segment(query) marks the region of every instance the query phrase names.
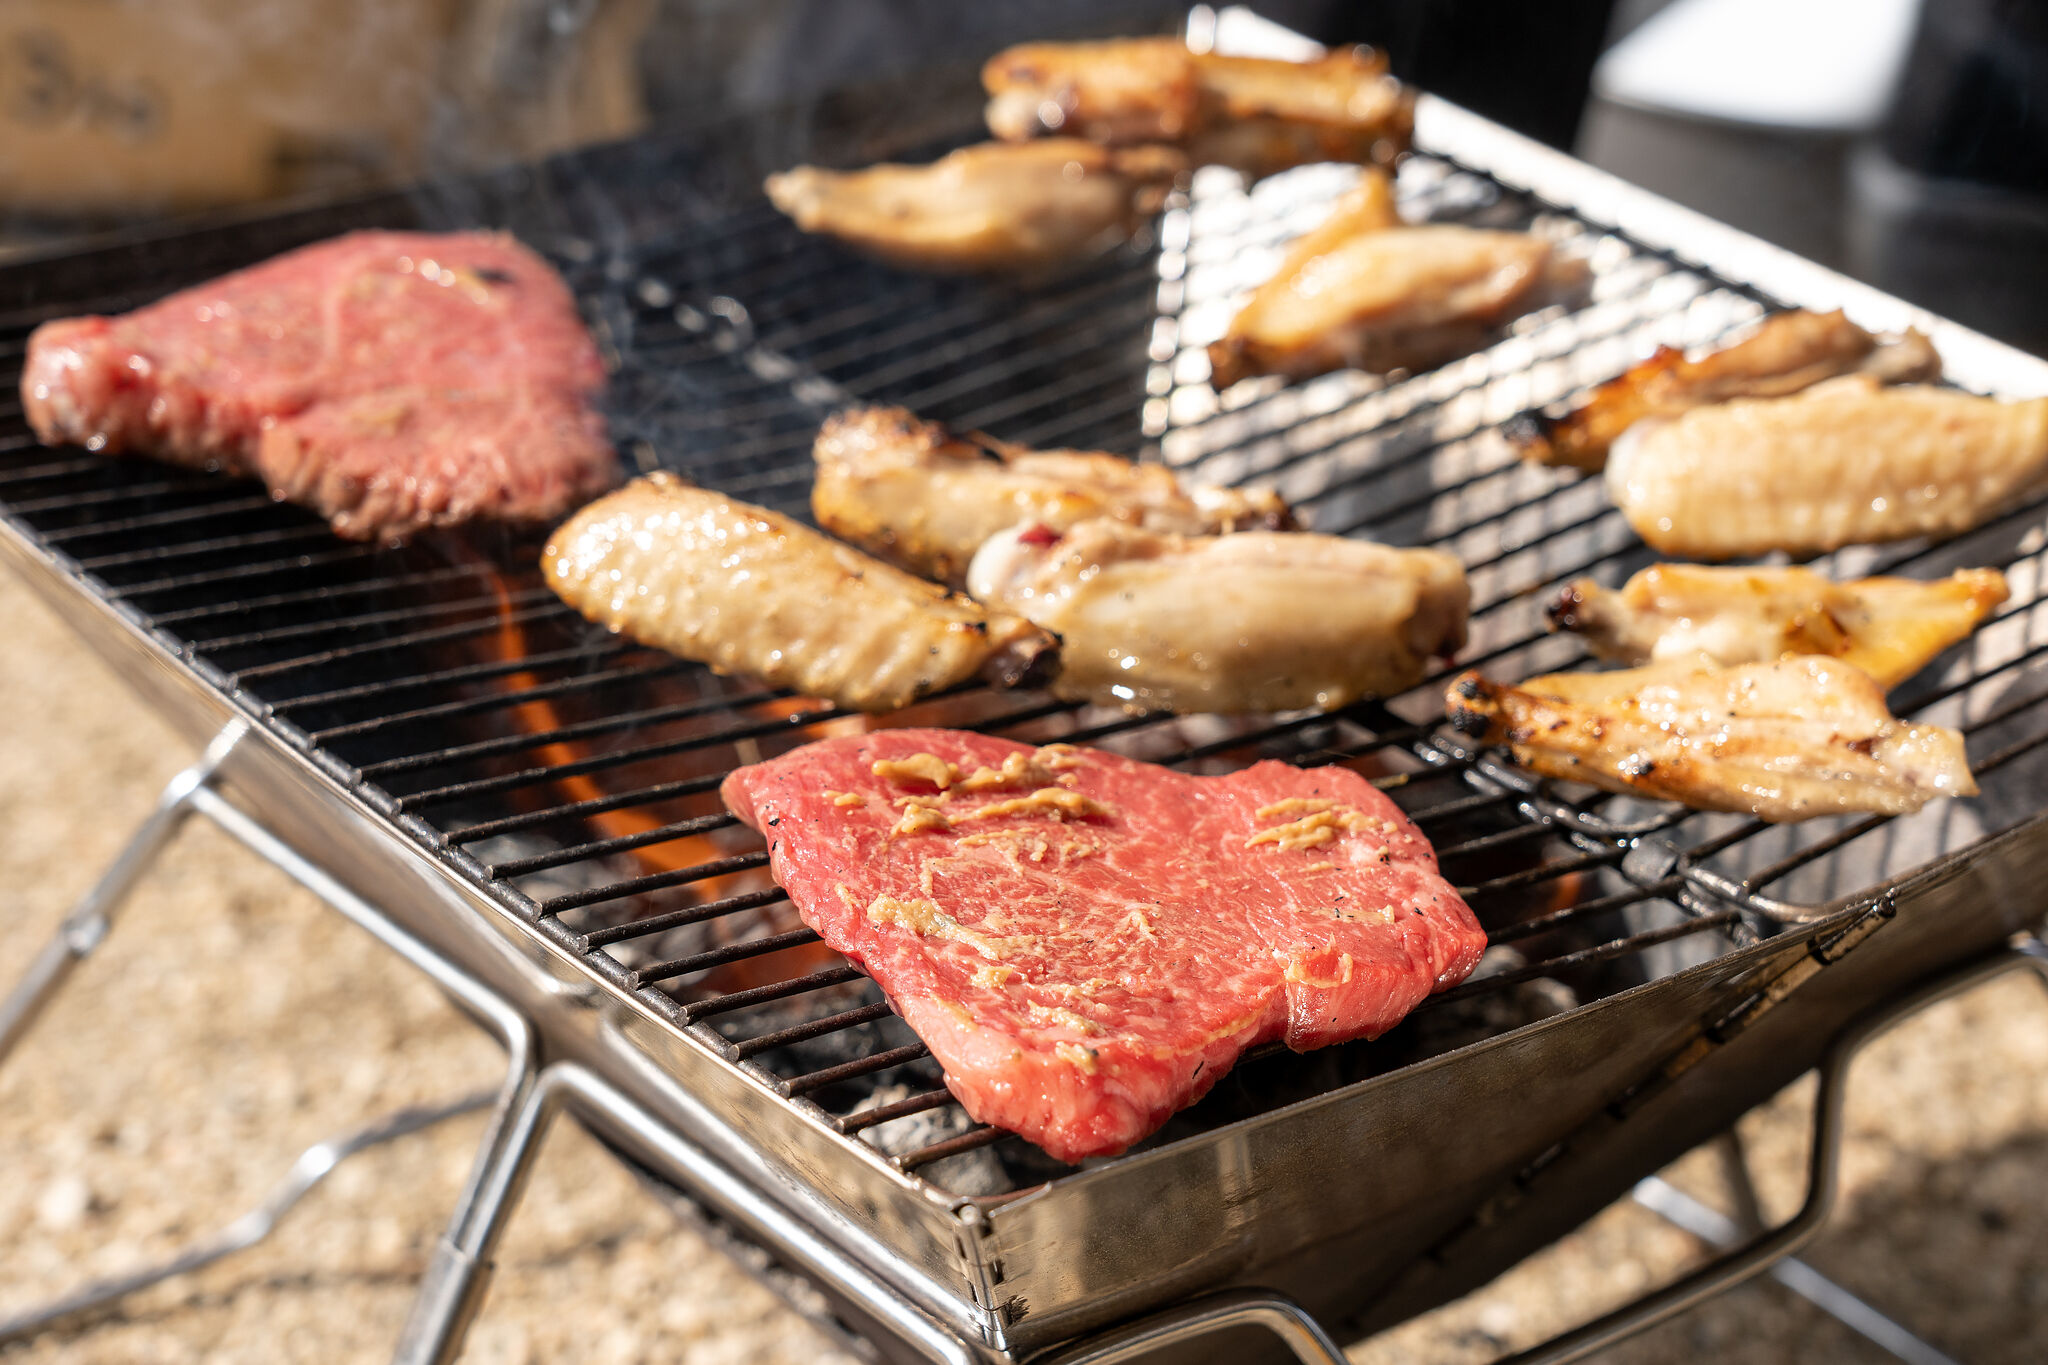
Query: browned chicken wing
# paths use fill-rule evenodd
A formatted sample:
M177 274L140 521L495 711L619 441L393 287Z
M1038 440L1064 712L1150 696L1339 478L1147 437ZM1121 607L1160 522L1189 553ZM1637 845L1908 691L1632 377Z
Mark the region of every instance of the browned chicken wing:
M1960 733L1940 726L1904 724L1891 717L1875 680L1838 660L1803 656L1778 661L1704 670L1668 665L1611 673L1563 674L1533 679L1521 687L1493 683L1472 671L1455 678L1447 694L1447 714L1455 727L1483 743L1508 745L1518 763L1538 774L1705 809L1745 813L1776 823L1847 812L1910 813L1936 797L1975 795Z
M1773 314L1744 339L1694 360L1668 346L1598 388L1573 410L1558 419L1530 413L1510 424L1507 433L1526 460L1593 471L1604 468L1611 446L1632 424L1645 418L1675 416L1691 409L1739 397L1771 397L1791 394L1838 375L1855 372L1871 373L1887 384L1938 379L1941 363L1928 338L1914 330L1893 337L1874 335L1850 322L1841 311L1822 314L1793 310Z
M1887 690L1912 676L1944 650L1967 637L2009 595L2005 575L1994 569L1961 570L1935 582L1879 576L1839 584L1803 567L1723 568L1667 563L1642 570L1616 591L1588 579L1574 580L1548 610L1552 627L1582 634L1598 658L1625 664L1675 663L1708 666L1764 662L1792 655L1827 655L1863 670Z
M772 202L807 232L829 234L859 250L905 268L967 273L1038 269L1104 250L1128 239L1157 208L1187 163L1182 152L1166 147L1107 148L1093 142L1062 138L1015 144L998 142L972 145L923 166L882 164L855 171L834 171L803 165L767 178L765 189Z
M1449 224L1405 226L1394 211L1385 176L1369 171L1358 187L1339 200L1329 219L1293 243L1273 277L1259 287L1209 352L1213 386L1220 390L1254 374L1280 373L1300 379L1344 367L1376 372L1431 367L1482 348L1499 337L1499 326L1529 311L1570 298L1582 290L1589 275L1583 260L1556 256L1548 242L1527 233L1484 230Z
M1200 535L1251 529L1290 530L1298 525L1285 502L1269 490L1182 486L1170 469L1096 452L1026 450L974 436L960 437L901 408L866 408L837 414L825 423L813 449L818 473L812 494L813 511L823 528L913 572L954 584L963 582L970 559L991 534L1023 522L1062 530L1089 519L1108 518L1158 531Z
M656 473L587 505L554 533L543 555L544 580L565 600L593 621L680 656L862 711L887 712L983 672L1011 682L1053 646L1049 637L1020 617L993 613L774 513L686 483L672 475Z
M1196 164L1230 165L1255 178L1309 162L1334 161L1389 165L1407 148L1413 121L1413 98L1388 73L1384 56L1364 48L1343 49L1303 62L1192 53L1179 38L1140 38L1096 42L1024 44L996 55L983 69L988 127L1000 139L1019 141L1053 133L1114 144L1166 142L1182 146Z
M1202 97L1193 54L1179 37L1164 36L1069 43L1028 43L1008 48L985 63L981 80L990 97L985 119L992 134L1006 141L1023 141L1051 133L1117 145L1179 141L1193 130L1201 116Z

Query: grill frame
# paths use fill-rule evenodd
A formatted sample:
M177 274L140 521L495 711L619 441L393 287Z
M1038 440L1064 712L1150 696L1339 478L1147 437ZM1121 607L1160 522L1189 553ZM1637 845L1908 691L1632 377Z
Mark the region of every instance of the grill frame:
M2012 873L2048 861L2046 816L1921 872L1823 907L1797 930L1689 969L1683 1009L1665 979L1425 1063L1006 1199L952 1198L819 1124L655 1010L629 973L601 976L558 919L531 920L458 852L421 857L434 828L363 797L358 775L330 754L301 746L250 698L231 696L227 677L201 669L130 608L108 603L81 580L76 563L7 516L6 555L126 677L199 740L239 713L255 726L222 775L289 842L465 963L490 964L484 974L534 1015L555 1054L589 1061L683 1131L706 1135L735 1173L887 1269L909 1298L964 1335L1006 1350L1050 1342L1191 1291L1254 1275L1281 1282L1316 1307L1347 1301L1401 1269L1388 1257L1325 1281L1278 1255L1305 1230L1321 1234L1314 1253L1334 1260L1381 1242L1407 1247L1448 1244L1501 1178L1558 1165L1545 1154L1645 1081L1637 1058L1678 1056L1704 1036L1718 1049L1745 1037L1729 1025L1809 961L1808 947L1838 937L1849 924L1926 923L1925 906L1950 903L1959 884L2004 889L1945 942L1929 946L1926 933L1873 935L1878 942L1914 944L1874 959L1859 987L1846 967L1827 978L1860 1000L1997 941L2032 917ZM1871 326L1924 325L1965 382L2005 392L2048 390L2048 366L1659 201L1432 99L1418 111L1418 140L1466 165L1782 299L1822 307L1846 304ZM1522 1143L1496 1136L1481 1159L1414 1206L1392 1209L1365 1196L1338 1210L1313 1175L1352 1150L1436 1150L1416 1133L1450 1136L1439 1114L1470 1109L1445 1097L1484 1091L1483 1080L1542 1074L1610 1050L1630 1076L1585 1076L1550 1100ZM1213 1220L1231 1171L1257 1171L1259 1228ZM362 207L302 215L283 231L315 237L362 220ZM1635 1123L1625 1145L1636 1162L1671 1141L1653 1122ZM1720 1070L1713 1113L1760 1086ZM1147 1234L1103 1246L1088 1236L1094 1226L1149 1227ZM1790 1039L1768 1077L1806 1053Z

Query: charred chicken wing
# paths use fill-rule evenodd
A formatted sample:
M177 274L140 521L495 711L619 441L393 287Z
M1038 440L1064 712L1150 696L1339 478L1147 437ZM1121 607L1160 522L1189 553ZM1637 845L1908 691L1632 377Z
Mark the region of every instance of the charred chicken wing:
M1452 654L1464 641L1470 591L1456 557L1430 550L1401 550L1333 536L1252 532L1216 537L1165 535L1109 520L1096 520L1059 532L1036 526L1015 527L991 538L975 556L968 575L969 591L992 609L1023 615L1062 636L1062 665L1052 688L1061 697L1145 710L1232 712L1339 707L1361 698L1396 694L1419 683L1431 659Z
M973 555L993 533L1023 522L1063 530L1085 520L1106 517L1157 531L1200 535L1248 529L1288 530L1297 524L1285 503L1271 491L1205 487L1184 489L1170 470L1101 453L1027 450L975 437L961 438L900 408L868 408L841 413L825 422L814 449L818 473L811 502L822 527L908 570L947 582L962 583Z
M1616 591L1585 578L1572 582L1548 611L1552 627L1581 633L1599 658L1630 665L1671 662L1712 666L1771 661L1789 655L1827 655L1863 670L1887 690L1912 676L1946 648L1966 638L2009 594L2004 574L1992 569L1960 570L1947 579L1933 582L1878 576L1839 584L1805 568L1722 568L1666 563L1643 570Z
M769 177L765 187L770 200L805 231L830 235L857 249L904 268L971 273L1044 268L1122 243L1155 211L1186 163L1182 153L1165 147L1106 148L1092 142L1063 138L1027 143L984 143L963 148L927 165L884 164L847 172L803 166Z
M1604 468L1613 443L1633 424L1646 418L1666 418L1731 398L1786 396L1843 373L1868 372L1887 384L1937 379L1942 365L1930 342L1916 330L1890 337L1874 335L1853 324L1839 311L1823 314L1792 310L1771 315L1745 339L1695 360L1668 346L1597 389L1563 418L1527 415L1510 424L1508 435L1525 458L1537 463L1575 467L1590 472Z
M889 711L982 672L1014 681L1052 642L1026 620L994 613L768 511L657 473L587 505L555 532L542 557L546 582L589 619L680 656L862 711Z
M1521 687L1493 683L1471 671L1454 680L1447 695L1447 714L1455 727L1484 743L1508 745L1518 764L1543 775L1711 810L1746 813L1775 823L1848 812L1910 813L1936 797L1975 795L1960 733L1943 727L1900 723L1889 714L1879 685L1866 674L1835 659L1803 657L1703 671L1669 664L1611 673L1563 674L1533 679Z
M1342 49L1305 62L1192 53L1178 38L1143 38L1097 42L1025 44L1000 53L984 67L988 127L999 138L1015 142L1053 133L1114 144L1162 142L1181 145L1195 163L1229 165L1255 178L1309 162L1334 161L1389 165L1407 148L1413 121L1413 98L1388 73L1385 57L1366 48Z
M1873 376L1853 374L1785 398L1737 400L1694 410L1671 420L1639 423L1615 446L1606 471L1608 493L1643 540L1664 554L1711 560L1784 552L1825 552L1850 544L1956 534L1976 526L2048 480L2048 398L2009 403L1919 384L1884 388Z

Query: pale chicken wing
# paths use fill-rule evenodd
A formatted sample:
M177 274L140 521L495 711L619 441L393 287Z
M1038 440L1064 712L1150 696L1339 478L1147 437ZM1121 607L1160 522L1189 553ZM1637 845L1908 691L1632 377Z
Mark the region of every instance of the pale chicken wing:
M1876 681L1835 659L1803 657L1703 671L1665 664L1615 673L1551 675L1517 687L1494 683L1471 671L1457 677L1447 692L1447 714L1455 728L1485 744L1507 744L1517 763L1538 774L1705 809L1745 813L1776 823L1847 812L1910 813L1936 797L1975 795L1960 733L1944 727L1901 723L1890 715Z
M1833 550L1844 545L1956 534L1974 527L2048 481L2048 398L2011 403L1923 385L1883 386L1871 375L1841 377L1786 398L1736 400L1694 410L1670 420L1638 423L1615 445L1605 474L1609 495L1641 538L1662 553L1704 560Z
M1365 197L1372 193L1370 180L1355 199L1342 200L1335 216L1346 230L1314 230L1306 247L1290 253L1275 276L1259 287L1209 352L1213 386L1220 390L1250 375L1277 373L1300 379L1344 367L1376 372L1427 368L1472 352L1497 339L1499 326L1526 312L1576 296L1589 277L1583 260L1557 256L1547 242L1529 234L1452 225L1388 226L1374 222Z
M1589 579L1574 580L1547 610L1552 627L1581 634L1599 658L1624 664L1687 663L1705 666L1765 662L1790 655L1828 655L1863 670L1887 690L1914 675L1942 651L1965 638L2009 595L2005 575L1994 569L1959 570L1947 579L1932 582L1877 576L1839 584L1803 567L1723 568L1664 563L1639 572L1617 591Z
M1064 138L1025 143L983 143L960 149L926 165L882 164L851 172L800 166L767 178L767 197L805 231L830 235L857 249L904 268L971 273L1045 268L1125 242L1156 209L1187 164L1182 153L1166 147L1105 148L1093 142Z
M1413 124L1413 96L1388 74L1385 57L1369 49L1348 47L1305 62L1192 53L1178 38L1141 38L1091 42L1024 44L999 54L984 66L988 127L996 137L1014 142L1054 133L1114 144L1161 142L1180 144L1195 163L1229 165L1255 178L1309 162L1336 161L1389 165L1407 148Z
M645 477L586 506L553 534L543 556L544 579L563 599L592 620L673 654L862 711L890 711L983 672L1013 682L1054 643L1025 619L996 613L855 551L774 512L731 499L663 473Z
M1033 451L977 437L960 437L901 408L866 408L836 414L823 425L814 448L817 476L812 495L812 510L823 528L912 572L951 583L963 582L970 559L990 535L1021 522L1061 530L1092 518L1109 518L1158 531L1203 535L1248 529L1288 530L1297 524L1285 502L1269 490L1199 487L1184 489L1172 471L1161 465L1140 464L1101 452Z
M1850 371L1868 373L1889 384L1938 379L1942 363L1925 335L1913 330L1894 336L1874 335L1850 322L1840 310L1824 314L1791 310L1772 315L1744 339L1692 361L1676 348L1666 347L1597 389L1562 418L1529 413L1509 424L1507 434L1524 458L1536 463L1574 467L1591 472L1603 468L1613 443L1634 423L1645 418L1668 417L1731 398L1785 396Z
M1123 706L1131 711L1236 712L1339 707L1366 697L1392 695L1418 684L1432 659L1452 655L1464 642L1470 591L1457 558L1431 550L1403 550L1332 536L1252 532L1216 537L1168 536L1107 520L1082 523L1061 534L1036 525L1012 528L991 538L974 557L968 590L993 609L1024 615L1062 637L1062 665L1052 690L1063 698Z

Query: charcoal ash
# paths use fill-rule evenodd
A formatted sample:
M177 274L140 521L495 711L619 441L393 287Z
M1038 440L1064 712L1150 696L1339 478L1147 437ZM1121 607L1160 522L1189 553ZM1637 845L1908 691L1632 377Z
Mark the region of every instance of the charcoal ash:
M862 1131L861 1137L890 1156L903 1156L962 1135L978 1125L956 1104L950 1104L875 1125ZM951 1192L964 1195L986 1195L1006 1192L1016 1186L993 1148L980 1148L919 1167L919 1175ZM898 1081L879 1085L849 1112L858 1114L898 1103L929 1089L929 1085L912 1086Z

